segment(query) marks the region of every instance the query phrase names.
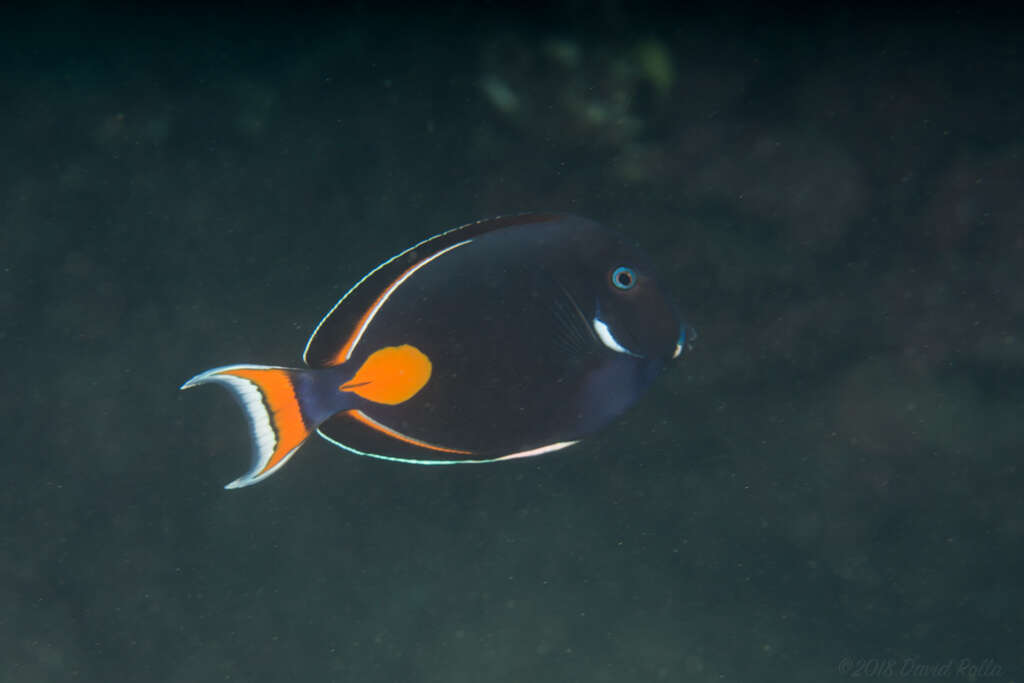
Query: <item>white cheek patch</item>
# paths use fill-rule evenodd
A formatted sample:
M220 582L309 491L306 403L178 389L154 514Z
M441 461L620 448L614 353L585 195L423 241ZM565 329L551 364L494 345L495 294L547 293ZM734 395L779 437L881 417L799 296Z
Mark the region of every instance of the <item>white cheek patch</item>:
M610 329L605 322L594 316L592 321L592 325L595 332L600 341L608 348L616 352L635 357L641 357L640 355L629 350L620 344L614 337Z

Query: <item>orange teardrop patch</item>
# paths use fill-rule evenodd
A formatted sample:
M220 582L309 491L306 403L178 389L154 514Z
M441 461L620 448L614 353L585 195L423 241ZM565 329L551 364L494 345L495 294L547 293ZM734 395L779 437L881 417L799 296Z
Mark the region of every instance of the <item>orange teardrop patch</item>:
M396 405L409 399L422 389L431 376L432 364L428 357L412 345L405 344L397 347L384 347L370 355L351 380L340 386L339 390L352 392L370 401L390 405Z

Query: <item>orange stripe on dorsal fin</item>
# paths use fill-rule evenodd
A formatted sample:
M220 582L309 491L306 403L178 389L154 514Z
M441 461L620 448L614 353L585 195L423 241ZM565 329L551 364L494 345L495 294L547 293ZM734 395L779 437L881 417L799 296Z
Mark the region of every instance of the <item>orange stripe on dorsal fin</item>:
M339 387L340 391L351 392L367 400L382 404L395 405L402 403L413 397L425 386L431 375L432 365L428 357L412 345L407 344L399 346L381 348L370 355L352 378L347 382Z
M557 214L522 214L478 221L445 232L422 241L377 266L352 287L345 294L322 319L307 344L302 358L313 368L333 367L348 361L363 334L393 291L417 270L453 249L469 244L474 238L503 229L536 223L578 220L570 216Z
M394 291L419 269L446 253L471 242L473 240L465 240L452 245L418 261L408 268L385 289L359 319L353 331L344 345L330 361L328 365L337 365L348 361L354 348L377 313Z

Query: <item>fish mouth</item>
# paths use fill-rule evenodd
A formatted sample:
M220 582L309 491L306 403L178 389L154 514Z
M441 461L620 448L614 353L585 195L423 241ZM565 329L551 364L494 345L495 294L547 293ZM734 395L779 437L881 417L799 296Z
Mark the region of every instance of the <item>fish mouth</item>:
M672 359L676 359L680 357L684 350L692 350L693 343L697 338L697 334L696 329L689 325L683 324L680 327L680 332L674 351L672 355Z

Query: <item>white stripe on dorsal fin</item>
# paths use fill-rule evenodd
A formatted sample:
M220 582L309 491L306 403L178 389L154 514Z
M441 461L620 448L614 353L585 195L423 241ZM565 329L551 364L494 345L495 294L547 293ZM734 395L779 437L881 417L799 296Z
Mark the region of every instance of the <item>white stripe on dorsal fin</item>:
M354 347L352 336L369 311L388 291L411 268L422 262L428 261L445 251L482 235L505 228L564 219L566 214L522 214L483 220L457 227L424 240L381 263L351 287L318 324L308 341L302 357L307 365L317 368L337 365L345 359Z

